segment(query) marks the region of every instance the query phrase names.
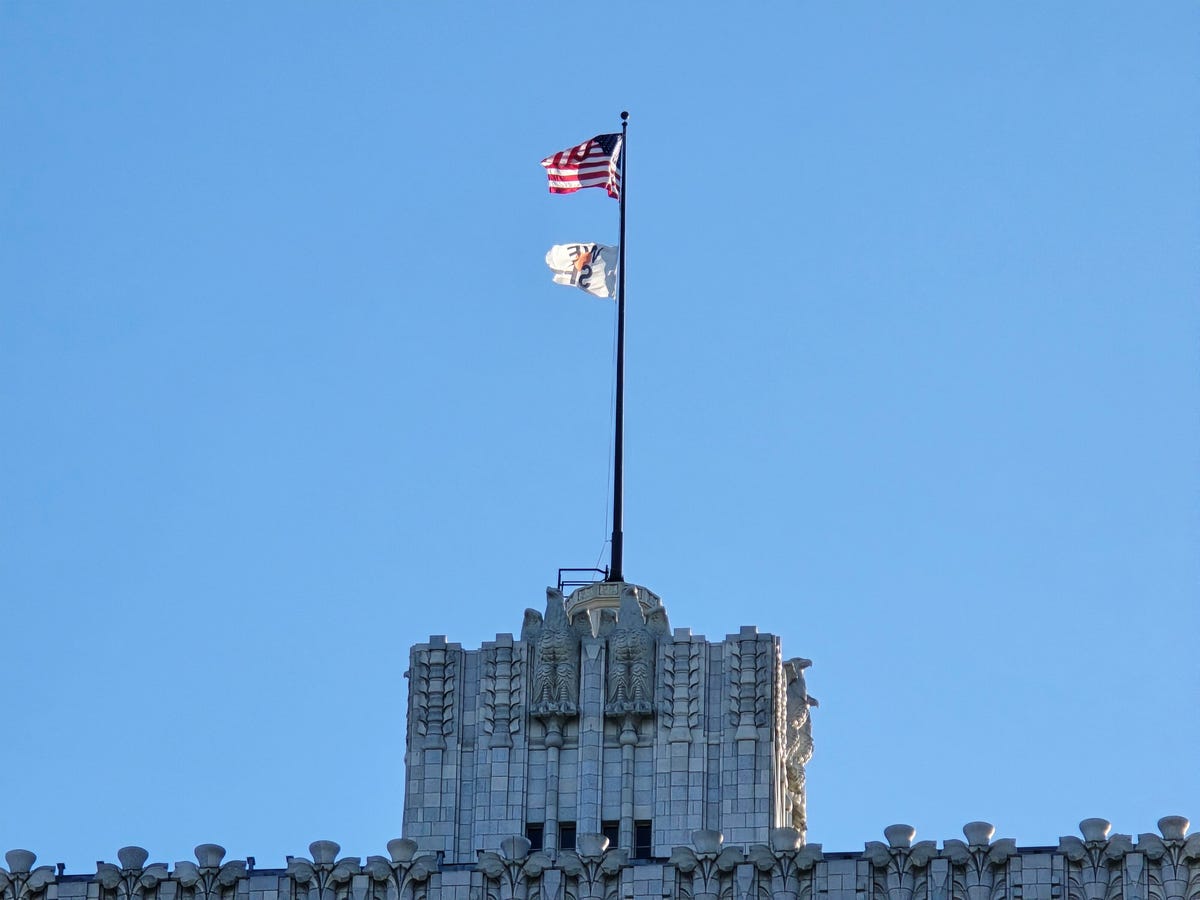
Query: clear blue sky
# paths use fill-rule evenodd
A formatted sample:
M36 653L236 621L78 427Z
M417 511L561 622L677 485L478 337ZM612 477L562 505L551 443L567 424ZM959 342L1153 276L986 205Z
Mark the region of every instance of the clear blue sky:
M809 772L811 840L852 851L896 821L940 841L978 817L1025 844L1050 844L1095 814L1136 835L1167 813L1200 817L1198 284L1200 8L1193 3L634 4L5 2L0 3L0 593L3 617L0 850L22 846L80 873L132 842L169 863L209 840L270 867L325 837L364 857L401 832L407 646L437 632L470 646L518 627L561 565L592 565L606 553L614 306L552 283L541 258L552 243L617 239L617 205L599 191L549 196L539 159L618 124L630 109L626 576L662 594L673 623L717 639L751 622L782 636L785 654L811 656L817 752Z

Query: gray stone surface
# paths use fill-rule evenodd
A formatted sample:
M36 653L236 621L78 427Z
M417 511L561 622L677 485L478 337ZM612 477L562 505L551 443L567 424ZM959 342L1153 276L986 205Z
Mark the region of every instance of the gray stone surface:
M803 670L810 662L796 657L783 664L779 638L749 626L717 643L683 629L671 631L660 597L640 586L622 583L590 585L567 597L549 588L544 613L526 609L519 641L506 633L472 651L437 636L412 648L404 833L452 864L473 863L479 851L498 853L501 839L541 825L546 850L558 851L560 828L571 825L579 835L615 827L616 844L632 858L638 823L649 823L653 856L664 857L698 830L721 830L731 843L767 842L772 827L805 827L804 766L812 752L811 723Z
M378 856L344 857L335 841L313 841L306 857L289 857L286 869L256 869L214 844L199 844L195 861L152 862L145 848L119 848L116 863L98 862L95 874L59 874L28 850L10 849L0 870L0 900L612 900L623 898L842 900L1200 900L1200 835L1189 836L1186 817L1164 816L1156 833L1112 834L1109 821L1087 818L1055 848L1020 848L985 822L966 823L963 840L917 841L914 827L896 823L858 853L823 854L820 844L807 844L804 769L812 751L810 708L816 705L805 687L806 658L782 659L779 638L747 626L715 643L682 628L671 631L658 595L632 584L602 584L582 588L569 598L548 590L546 613L528 610L519 640L506 633L472 651L436 635L411 649L403 835ZM544 847L535 849L526 835L530 825L544 829ZM560 825L573 827L574 846L559 846ZM635 836L649 824L649 859Z
M888 826L883 841L869 841L862 852L825 856L820 845L804 843L797 828L772 828L765 843L732 844L718 831L701 828L663 857L639 862L598 834L579 834L575 850L535 851L522 835L501 836L495 850L479 852L471 863L452 863L407 838L389 841L386 856L346 857L334 841L315 841L306 857L291 858L287 868L250 871L243 860L225 862L198 846L196 862L178 861L171 868L125 852L120 864L99 863L95 875L56 875L51 866L35 867L35 855L19 849L6 854L8 869L0 869L0 900L295 900L508 900L577 900L619 897L754 900L1023 900L1198 900L1200 896L1200 834L1189 837L1187 819L1168 815L1158 821L1159 834L1111 835L1105 820L1084 820L1078 836L1063 836L1058 848L1018 848L1011 839L992 840L994 829L988 823L970 822L962 829L966 840L916 841L911 825Z

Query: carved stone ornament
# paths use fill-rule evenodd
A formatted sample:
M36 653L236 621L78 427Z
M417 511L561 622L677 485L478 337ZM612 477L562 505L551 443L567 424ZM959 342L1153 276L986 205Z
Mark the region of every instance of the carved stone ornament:
M350 882L361 870L359 857L336 858L341 848L335 841L316 841L308 845L312 859L294 858L289 861L286 872L296 886L292 896L298 900L344 900L348 896Z
M34 900L44 894L47 886L55 881L55 869L50 866L32 867L37 857L32 851L16 849L6 852L5 857L8 869L0 868L0 900Z
M444 637L432 637L428 647L414 647L408 676L410 680L410 745L434 749L446 749L446 736L453 734L455 694L458 676L457 667L458 653L446 643ZM414 735L420 740L413 745Z
M742 850L736 846L723 847L723 836L718 830L695 830L692 835L692 847L674 847L669 862L679 871L678 896L692 900L715 900L732 891L733 873L746 859Z
M966 824L963 829L967 842L955 839L943 841L943 854L951 863L951 894L952 900L1004 900L1007 896L1007 882L1003 874L1008 860L1017 854L1015 840L1007 839L991 842L995 828L989 823L976 821Z
M812 900L815 867L823 857L821 844L804 845L802 832L794 828L778 828L771 831L769 845L754 845L750 847L747 856L748 861L753 864L758 873L755 894L758 899L781 898L785 900Z
M172 874L183 890L182 900L221 900L235 895L238 881L247 877L247 863L243 860L235 860L222 864L226 849L217 844L201 844L194 848L197 864L190 861L176 861Z
M798 657L784 661L782 668L785 684L784 767L792 827L804 835L806 831L806 784L804 767L812 757L813 749L810 708L819 705L816 699L808 695L803 671L812 664L811 660Z
M778 648L768 639L763 639L754 627L745 627L738 635L729 640L727 661L729 684L729 721L735 728L735 740L756 740L759 736L759 729L772 724L772 719L779 714L775 701L779 669L771 667L778 657Z
M515 652L511 635L499 635L495 644L485 644L482 654L483 675L480 682L482 729L489 747L513 747L512 736L520 730L521 720L520 707L522 696L522 671L524 661L520 653Z
M913 844L912 840L916 833L911 825L895 824L885 829L884 833L888 843L866 842L864 855L872 865L872 891L874 900L912 900L924 897L927 892L930 862L937 854L935 841L924 841Z
M533 666L530 714L537 717L562 716L568 717L578 715L580 636L567 619L562 592L548 587L545 617L530 608L526 612L520 640L533 646Z
M479 851L476 869L483 874L485 885L485 897L489 900L537 900L542 896L541 879L544 872L553 866L553 859L544 851L531 852L531 843L526 837L512 836L501 841L499 853L490 851Z
M102 895L114 896L119 900L135 900L153 895L159 884L168 877L167 866L162 863L154 863L147 866L148 851L140 847L128 846L118 850L119 866L102 861L97 863L97 878L102 888Z
M1157 820L1161 836L1148 833L1141 834L1138 839L1137 847L1151 862L1149 874L1149 900L1200 900L1200 833L1188 836L1189 819L1181 816L1167 816Z
M1124 896L1123 879L1120 870L1120 862L1126 853L1134 849L1130 835L1118 834L1108 837L1111 825L1106 819L1090 818L1079 823L1083 840L1073 836L1060 837L1059 850L1067 857L1067 900L1121 900Z
M362 871L370 878L372 885L371 900L424 900L428 895L428 883L431 877L439 869L437 856L433 853L419 852L417 842L402 838L389 841L387 847L390 859L379 856L369 856Z
M669 729L669 740L673 742L688 742L700 725L702 693L702 655L700 642L685 639L664 642L663 665L663 679L664 697L660 712L660 721L663 727Z
M651 611L648 616L643 615L636 588L626 585L623 589L616 624L607 636L608 665L606 714L612 716L649 716L654 710L654 663L658 638L669 630L665 610L660 606Z
M579 900L605 900L616 897L621 870L628 865L627 852L622 849L609 849L609 839L603 835L581 834L577 840L576 850L560 852L557 865L568 879L567 894Z

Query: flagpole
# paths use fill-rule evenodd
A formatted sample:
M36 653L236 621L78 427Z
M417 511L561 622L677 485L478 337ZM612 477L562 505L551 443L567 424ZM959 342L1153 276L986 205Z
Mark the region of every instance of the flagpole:
M618 249L618 310L615 413L613 529L611 547L611 563L608 578L609 582L623 582L623 430L625 301L625 235L627 186L626 175L628 111L622 111L622 138L620 152L619 240Z

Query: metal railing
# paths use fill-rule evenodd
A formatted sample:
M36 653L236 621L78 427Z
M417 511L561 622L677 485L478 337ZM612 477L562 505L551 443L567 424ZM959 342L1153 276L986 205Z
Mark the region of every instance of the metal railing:
M607 580L610 570L606 567L602 569L596 568L558 568L558 590L565 594L568 590ZM585 573L597 576L585 578L569 577L564 576L581 575Z

